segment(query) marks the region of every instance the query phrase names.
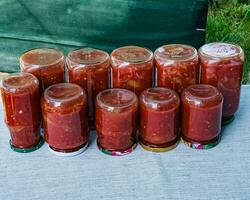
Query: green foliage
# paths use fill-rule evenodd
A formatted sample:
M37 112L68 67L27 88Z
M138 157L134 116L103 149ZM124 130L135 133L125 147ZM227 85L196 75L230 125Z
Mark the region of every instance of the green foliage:
M207 26L207 30L206 41L208 42L221 41L235 43L242 47L245 53L245 59L246 63L244 67L243 84L247 83L249 78L250 64L250 0L210 0L209 12Z

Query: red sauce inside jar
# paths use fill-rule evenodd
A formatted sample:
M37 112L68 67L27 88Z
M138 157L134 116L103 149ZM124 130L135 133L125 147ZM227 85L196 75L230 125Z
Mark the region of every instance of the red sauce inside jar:
M199 51L201 66L201 75L200 79L201 83L208 84L212 85L218 88L218 89L222 94L224 98L223 109L223 117L227 118L233 116L238 109L239 105L240 98L241 82L242 78L244 61L244 57L243 50L238 46L232 44L224 43L211 43L205 45L201 47Z
M141 94L140 99L140 132L141 142L145 145L154 148L163 148L171 146L177 143L178 139L179 129L179 108L180 102L178 94L174 91L170 89L166 88L151 88L146 90Z
M182 136L185 141L203 144L207 144L215 142L218 138L221 130L222 106L223 102L223 97L219 91L213 86L204 84L199 84L201 85L196 85L190 86L184 90L181 97L182 103Z
M41 104L43 113L44 129L45 135L45 139L52 149L59 152L72 152L76 151L80 149L86 145L88 141L88 127L87 104L87 98L86 94L83 89L79 86L75 84L67 83L60 83L51 86L45 90L44 94L41 100Z
M112 82L114 88L122 88L130 90L134 92L138 96L146 89L152 87L153 81L153 69L154 71L153 62L153 53L149 50L141 47L133 46L126 46L117 49L113 51L111 55L112 71Z
M134 145L136 141L137 119L137 111L138 101L136 95L130 91L123 89L108 89L98 94L96 100L96 128L98 136L98 142L101 147L105 149L110 150L122 151L127 149Z
M62 52L58 50L54 49L49 49L43 48L41 49L33 49L22 54L20 58L20 66L22 71L31 73L37 77L39 81L40 85L40 89L42 93L47 87L51 85L64 82L64 71L65 65L64 56Z
M109 88L109 79L110 61L108 53L100 50L89 48L85 48L81 49L75 50L69 53L66 60L67 62L69 77L69 82L77 84L87 91L88 99L88 108L90 125L93 129L94 126L94 112L95 110L94 105L95 99L97 94L102 91Z
M155 61L157 68L157 87L165 87L173 89L180 94L185 88L198 82L198 76L199 70L198 63L199 63L198 59L198 55L196 49L192 47L187 45L177 44L173 44L169 45L165 45L158 48L154 53L155 57Z
M14 147L19 148L30 148L36 146L39 142L40 138L40 134L39 129L41 121L40 99L39 88L39 83L36 77L31 74L25 73L19 73L8 76L5 80L2 81L1 88L1 94L3 103L5 124L6 123L9 129L11 136L11 143Z

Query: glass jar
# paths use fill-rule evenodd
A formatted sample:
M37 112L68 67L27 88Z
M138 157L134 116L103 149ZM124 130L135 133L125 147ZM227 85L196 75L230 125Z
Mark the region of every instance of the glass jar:
M124 89L109 89L101 92L97 95L96 100L96 128L98 137L97 142L99 149L103 152L110 155L117 156L124 155L132 152L136 145L137 118L137 111L138 101L136 95L132 92L128 90Z
M51 85L64 82L64 71L65 65L64 56L62 52L56 49L42 48L40 49L33 49L26 52L21 55L20 60L20 65L21 71L31 73L37 77L39 81L41 94L47 87Z
M151 88L146 90L141 94L140 99L140 142L143 148L150 151L157 152L161 152L170 150L176 147L178 143L179 135L179 107L180 103L179 96L176 92L170 89L166 88L159 88Z
M94 120L94 112L95 110L94 105L95 99L97 94L102 91L109 88L109 79L110 61L108 53L100 50L89 48L84 48L82 49L74 50L69 53L66 59L68 68L69 82L77 84L87 91L88 101L88 107L90 126L92 129L95 127Z
M135 46L126 46L114 50L111 54L112 72L112 80L113 88L122 88L130 90L134 92L139 97L142 91L146 89L151 88L153 84L153 69L154 71L153 62L153 53L149 50L141 47Z
M191 46L179 44L172 44L166 45L160 47L156 50L154 54L157 71L157 87L165 87L170 88L174 90L180 94L185 88L191 85L198 83L199 66L198 65L199 61L198 57L197 50Z
M39 83L36 77L31 74L27 73L18 73L7 76L1 83L1 93L4 111L4 116L5 122L9 129L11 138L10 142L11 148L15 151L24 153L33 151L41 147L43 143L42 137L40 135L41 113L40 106L40 102Z
M218 144L220 138L221 126L222 115L223 97L221 93L214 86L203 84L198 85L194 85L190 86L184 90L181 96L182 106L182 137L185 143L189 146L193 148L200 149L208 149L213 147Z
M199 53L201 65L201 72L200 79L201 83L205 84L209 84L217 87L222 94L224 98L223 111L223 125L227 124L233 121L234 115L238 109L239 105L240 97L241 84L243 71L244 59L244 55L243 50L239 46L232 44L216 42L204 45L199 49Z
M43 113L44 129L45 135L45 139L49 146L49 150L54 153L61 156L70 156L75 155L81 153L86 149L88 142L88 135L89 137L88 128L87 103L87 96L83 89L79 86L75 84L69 83L59 83L49 87L45 90L44 94L41 100L41 104Z

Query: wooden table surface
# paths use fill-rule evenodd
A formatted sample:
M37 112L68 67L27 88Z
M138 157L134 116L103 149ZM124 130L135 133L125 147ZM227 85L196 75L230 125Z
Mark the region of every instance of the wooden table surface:
M111 157L100 152L97 148L95 141L96 137L94 132L91 133L91 142L88 149L82 154L78 156L67 158L55 156L49 152L46 145L34 152L25 154L18 153L11 151L8 144L9 138L9 133L3 121L2 108L0 111L0 200L33 200L44 199L57 200L68 199L72 200L81 199L105 199L109 200L113 199L140 200L150 199L154 200L159 199L200 199L235 199L250 200L250 144L250 86L243 86L241 100L240 108L233 123L224 128L222 140L219 145L212 149L208 150L197 150L191 149L181 143L177 148L169 152L163 153L153 153L145 151L139 146L131 154L121 157Z

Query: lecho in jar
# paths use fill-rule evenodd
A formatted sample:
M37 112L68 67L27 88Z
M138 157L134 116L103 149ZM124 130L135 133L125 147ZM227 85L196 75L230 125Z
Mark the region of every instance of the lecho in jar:
M159 88L151 88L146 90L141 94L140 99L140 142L143 148L150 151L159 152L167 151L172 149L176 147L178 143L179 135L179 109L180 103L179 96L176 92L171 89L157 87Z
M199 49L199 53L201 64L201 78L200 76L201 83L208 84L215 86L222 94L224 98L223 109L223 124L227 124L233 121L234 115L238 109L239 105L240 97L241 84L243 71L244 59L244 55L243 50L239 46L231 44L225 43L211 43L203 46Z
M127 89L132 91L139 96L144 90L152 87L153 83L153 69L154 71L153 62L153 53L149 50L141 47L135 46L126 46L117 49L113 51L111 55L112 71L112 82L114 88L122 88Z
M40 85L40 89L42 93L47 87L51 85L64 82L64 77L65 65L64 56L62 52L56 49L42 48L40 49L33 49L26 52L21 55L20 60L20 66L22 71L31 73L37 77L39 81Z
M221 126L222 115L223 97L221 93L213 86L204 84L190 86L184 90L181 97L182 103L182 137L185 143L189 146L193 148L200 149L208 149L213 147L218 144L220 138Z
M30 152L35 150L42 146L43 142L42 138L40 134L41 115L40 104L39 83L36 77L31 74L27 73L18 73L7 76L1 83L1 93L4 111L4 116L5 122L9 129L11 137L10 143L11 147L14 151L21 152Z
M98 137L97 142L99 149L103 152L107 154L115 156L119 156L127 154L133 151L136 146L137 115L138 101L136 95L132 92L128 90L124 89L109 89L103 91L97 95L96 100L96 128Z
M165 45L158 48L154 53L155 61L157 68L157 87L165 87L173 89L180 94L187 87L194 84L198 83L198 78L199 68L198 63L199 63L197 50L191 46L179 44L172 44L168 45Z
M79 86L75 84L69 83L60 83L51 86L45 90L44 94L41 100L41 104L43 113L44 129L45 135L45 139L49 146L49 150L58 155L65 156L70 156L78 154L84 151L87 147L89 134L88 131L87 101L87 96L83 89Z
M69 82L77 84L87 91L88 101L88 106L90 126L92 128L94 128L94 110L95 112L94 105L95 99L97 94L102 91L109 88L109 79L110 61L108 53L100 50L89 48L84 48L82 49L74 50L69 53L66 59L68 68L69 78Z

